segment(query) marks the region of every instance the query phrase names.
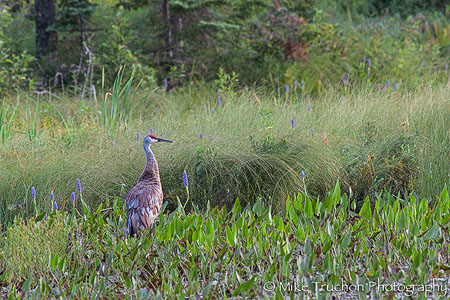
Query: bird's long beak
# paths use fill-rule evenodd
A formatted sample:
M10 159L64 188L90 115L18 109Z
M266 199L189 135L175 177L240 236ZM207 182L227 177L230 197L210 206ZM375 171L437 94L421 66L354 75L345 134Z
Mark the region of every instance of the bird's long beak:
M169 140L158 138L157 137L158 142L165 142L172 143L174 142Z

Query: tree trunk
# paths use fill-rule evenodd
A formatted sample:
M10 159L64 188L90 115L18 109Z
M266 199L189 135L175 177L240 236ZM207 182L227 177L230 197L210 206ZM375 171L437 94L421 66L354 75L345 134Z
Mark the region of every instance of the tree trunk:
M183 19L181 15L177 16L175 16L171 17L171 24L173 29L174 27L174 33L173 35L176 42L174 46L174 51L178 60L178 61L182 61L182 55L184 43L182 39L181 38L181 33L183 29Z
M35 0L35 4L36 44L36 57L39 58L49 55L53 58L56 54L57 33L49 28L55 21L56 11L55 0Z
M168 53L169 57L172 58L173 56L172 35L171 24L170 19L169 0L163 0L162 3L162 13L165 25L166 25L166 35L165 39L166 43L166 53Z

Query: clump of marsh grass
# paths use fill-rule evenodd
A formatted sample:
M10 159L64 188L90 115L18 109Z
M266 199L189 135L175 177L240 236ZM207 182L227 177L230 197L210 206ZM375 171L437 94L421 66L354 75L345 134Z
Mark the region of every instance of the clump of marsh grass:
M381 191L386 191L394 195L407 196L411 191L415 191L420 187L421 171L421 167L423 164L423 158L420 154L420 150L424 149L424 144L419 136L412 134L402 135L390 135L386 137L375 140L369 135L366 141L350 150L346 149L350 155L346 160L347 164L343 169L347 171L345 177L347 189L351 191L354 196L355 201L362 205L365 198L375 199Z
M305 190L301 173L305 169L309 175L306 179L308 193L315 195L324 195L339 175L339 161L319 143L290 140L286 138L270 139L265 137L260 144L254 140L247 140L235 145L234 151L219 148L213 145L207 145L191 152L195 153L186 158L184 165L189 169L190 178L190 198L193 203L205 207L208 201L215 205L231 207L237 197L244 203L252 203L260 198L270 201L277 207L284 205L283 198ZM167 191L180 196L182 187L178 182L181 177L181 170L174 168L161 169L162 178L168 187L176 187ZM313 171L317 169L324 170L320 174ZM269 140L270 145L262 146Z

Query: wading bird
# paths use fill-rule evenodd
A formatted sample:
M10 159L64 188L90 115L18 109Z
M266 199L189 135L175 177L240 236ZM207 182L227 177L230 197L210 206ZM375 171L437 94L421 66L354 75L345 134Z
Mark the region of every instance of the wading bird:
M135 235L139 236L140 232L151 226L155 221L159 214L162 206L163 199L163 195L159 173L158 165L155 157L150 148L152 144L159 142L167 142L172 143L172 141L159 138L152 134L144 137L143 142L143 147L145 151L147 160L146 165L137 183L129 192L126 199L127 223L126 231L131 236Z

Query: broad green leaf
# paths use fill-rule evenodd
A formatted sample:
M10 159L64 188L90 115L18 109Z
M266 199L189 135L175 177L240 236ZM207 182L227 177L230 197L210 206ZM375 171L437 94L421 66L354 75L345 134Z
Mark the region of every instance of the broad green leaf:
M310 219L313 215L313 210L311 201L308 196L306 196L305 205L305 212L306 214Z
M310 240L308 238L305 244L304 249L305 254L309 256L310 255L312 254L312 245Z
M300 212L303 212L303 198L301 193L299 193L296 198L294 204L294 208Z
M232 211L233 213L233 217L235 218L239 217L238 216L241 212L241 205L239 199L240 198L236 198L236 200L233 207Z
M242 234L245 240L246 238L246 241L249 237L249 233L248 228L246 224L244 224L242 232Z
M133 261L135 260L137 253L139 249L139 246L136 246L130 253L130 260Z
M233 234L232 231L228 225L226 227L226 236L227 242L230 247L233 246L234 242Z
M418 217L422 217L424 215L428 212L428 200L424 198L423 198L421 202L420 203L418 213Z
M331 257L329 253L327 253L324 260L322 265L323 269L329 271L329 272L333 271L331 269Z
M351 239L351 232L347 233L342 239L340 245L341 249L346 249L350 243Z
M289 201L286 202L286 208L288 212L289 216L289 219L296 225L298 225L298 218L297 213L296 213L294 208L291 204L290 198Z
M59 270L62 272L64 271L66 257L66 253L62 258L62 259L59 260L58 265L57 265Z
M419 268L419 267L422 263L422 254L418 251L415 248L412 257L412 268L415 269Z
M413 236L417 236L419 233L419 226L416 220L414 220L413 223L413 225L411 229L411 233Z
M25 292L23 293L28 294L30 290L31 285L33 280L33 275L31 272L28 277L24 282L22 286L22 292Z
M322 204L322 203L318 197L315 201L315 209L314 211L316 216L319 216L320 215L320 211Z
M101 212L103 207L103 203L101 203L98 207L95 213L95 215L100 215Z
M35 219L35 223L38 223L39 222L43 219L46 214L45 210L44 212L41 213L37 215Z
M437 222L439 222L441 217L441 203L440 203L435 207L433 215L433 219Z
M376 221L376 225L379 227L381 227L382 223L382 221L378 211L378 209L374 209L374 220Z
M324 254L328 252L329 248L330 250L332 245L330 238L327 236L324 243L322 251Z
M203 299L204 299L208 298L209 300L209 293L214 282L212 279L208 284L208 285L205 286L202 291L202 295Z
M82 204L83 208L84 215L88 217L92 216L91 215L90 209L89 208L86 203L85 203L83 199L81 199Z
M408 220L403 211L400 214L398 222L398 228L399 230L403 230L408 228Z
M58 261L58 254L54 253L56 254L51 254L51 260L50 265L53 272L55 272Z
M252 210L259 216L261 216L262 212L262 204L260 199L258 199L253 206L253 209Z
M233 293L233 296L236 296L246 292L250 290L253 286L255 282L255 278L256 278L255 276L250 280L241 284L240 285Z
M449 196L447 189L447 185L445 184L443 189L441 193L439 201L442 202L446 202L448 203L450 201Z
M424 241L425 240L432 240L437 238L439 231L438 225L435 224L437 223L434 223L430 230L423 236Z
M364 203L360 211L359 215L366 218L367 220L371 221L372 217L372 215L370 205L370 201L369 197L366 197L364 201Z
M238 231L236 223L234 223L232 227L233 240L233 244L236 245L238 241L237 237L238 235Z

